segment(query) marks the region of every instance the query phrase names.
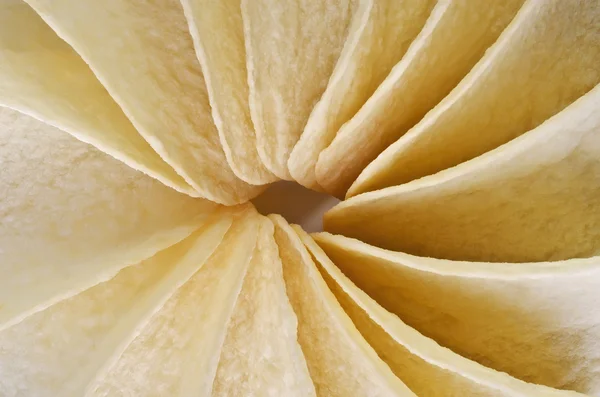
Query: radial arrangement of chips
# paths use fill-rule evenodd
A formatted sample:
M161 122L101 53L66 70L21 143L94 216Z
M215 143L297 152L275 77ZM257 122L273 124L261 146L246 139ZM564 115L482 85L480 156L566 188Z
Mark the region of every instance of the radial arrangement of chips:
M314 396L535 397L600 396L600 0L2 0L0 8L0 397L83 397ZM324 215L324 231L310 234L276 214L262 216L250 201L281 179L343 200Z

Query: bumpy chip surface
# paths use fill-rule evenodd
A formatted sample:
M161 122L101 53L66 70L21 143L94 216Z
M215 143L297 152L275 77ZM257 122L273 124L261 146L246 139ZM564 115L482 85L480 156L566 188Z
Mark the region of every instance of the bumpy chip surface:
M56 32L76 50L91 68L143 137L201 196L216 202L229 205L241 203L259 194L263 188L249 185L237 178L228 164L213 120L204 77L196 55L181 4L176 0L108 0L100 2L93 0L72 1L68 0L28 0L28 2Z
M315 173L315 167L320 154L332 141L340 127L356 113L403 55L424 24L435 2L431 0L401 0L373 1L360 1L355 13L342 51L330 78L326 89L312 111L300 138L294 147L287 165L294 180L309 188L320 190Z
M24 1L2 2L0 6L0 104L22 111L59 128L124 162L131 167L154 177L170 187L190 195L198 195L150 146L138 133L86 64L69 45L59 38L52 30Z
M198 57L202 67L212 108L212 116L219 133L224 151L228 162L236 176L249 183L259 185L275 181L279 179L265 167L258 154L257 143L248 103L248 89L243 22L241 14L241 0L181 0L188 21Z
M202 225L208 216L216 211L218 206L212 203L182 195L65 133L13 110L0 107L0 156L2 163L0 174L0 260L0 329L29 313L46 307L61 297L69 296L111 277L126 265L134 264L185 238Z
M291 180L287 164L290 153L300 136L312 109L326 88L329 78L344 45L357 1L283 0L242 0L242 12L244 24L249 86L250 92L249 102L252 119L256 131L259 154L267 167L280 178Z
M317 241L332 260L357 286L391 312L396 314L409 325L453 351L495 370L506 372L522 380L553 387L597 395L600 391L598 363L600 359L600 315L595 308L600 282L600 257L554 262L522 263L493 263L459 262L420 257L380 249L355 240L323 233L316 236Z
M355 187L354 192L372 190L405 182L439 171L475 157L499 146L535 127L564 108L600 82L600 1L528 0L496 42L478 63L447 97L406 134L388 148L362 172L361 187Z
M75 296L60 302L47 309L0 333L0 371L3 375L3 380L0 384L0 393L4 396L82 396L87 386L116 356L120 355L124 344L133 338L154 311L158 310L175 290L185 283L217 246L231 223L231 217L223 216L217 221L172 247L139 264L125 268L112 279L97 285Z
M364 168L383 150L401 136L452 90L455 85L465 76L512 19L522 4L524 0L497 1L487 2L483 8L481 2L473 1L452 0L437 2L422 30L412 43L404 56L364 105L337 133L334 140L320 156L316 169L318 182L329 192L341 197Z
M594 256L600 253L600 187L598 183L600 147L600 84L571 105L530 132L491 152L455 167L410 183L356 196L335 206L325 217L325 230L357 238L377 246L418 255L449 259L503 262L545 261Z
M293 228L281 216L270 216L275 225L275 237L279 247L288 294L290 301L299 320L298 339L307 361L308 367L318 395L343 396L353 395L410 396L415 396L391 371L362 337L345 313L325 283L308 252Z
M466 395L476 397L557 396L583 396L575 392L561 391L542 386L527 383L469 360L439 345L433 340L424 336L401 321L398 317L384 309L342 273L319 246L308 236L304 236L303 241L317 261L324 277L332 291L361 333L399 378L403 380L417 395L432 396ZM315 236L327 249L334 240L338 245L333 244L336 249L352 251L345 244L352 241L344 238L338 240L329 234L320 234ZM354 258L357 269L363 262L358 258Z
M121 395L150 396L165 396L169 395L186 397L211 395L211 390L228 324L255 246L257 230L257 216L252 213L247 213L234 222L215 252L193 277L179 289L151 319L111 367L88 388L88 395L92 397Z
M273 396L306 397L315 396L315 392L302 351L297 339L297 330L298 322L288 298L283 278L282 265L275 240L273 223L267 217L262 217L255 251L231 320L221 354L213 389L212 396Z

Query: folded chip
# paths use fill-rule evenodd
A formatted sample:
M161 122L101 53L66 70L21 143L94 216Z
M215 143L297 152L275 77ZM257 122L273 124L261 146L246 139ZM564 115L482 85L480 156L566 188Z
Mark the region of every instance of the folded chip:
M367 294L392 313L396 314L408 325L452 351L486 366L487 370L456 357L451 359L464 368L470 368L499 386L504 383L499 375L492 376L494 370L504 372L522 380L552 387L595 395L600 392L597 363L600 357L597 341L600 336L600 313L589 305L595 301L600 283L600 257L552 262L522 263L493 263L459 262L414 256L380 249L356 240L326 233L316 234L315 239L335 264L363 291L360 296ZM514 390L527 390L505 376L506 385L514 385Z
M79 55L50 28L30 6L20 0L1 3L0 9L0 104L20 111L66 131L77 138L122 161L132 168L142 171L174 189L193 196L197 194L173 168L165 162L161 158L141 136Z
M325 215L324 222L327 231L353 237L377 246L418 255L447 259L501 262L526 262L568 259L578 257L590 257L600 253L600 188L597 181L600 170L600 114L597 107L600 102L600 84L562 111L531 131L489 153L434 175L405 184L359 195L339 204Z
M367 165L388 146L401 136L451 91L478 61L489 46L495 41L523 4L523 0L487 2L483 8L478 1L437 1L421 31L411 44L406 53L372 95L354 116L336 132L335 138L321 154L316 167L317 180L330 193L342 197L352 182Z
M540 1L528 0L496 42L462 81L412 129L389 147L362 172L361 183L356 183L350 195L407 182L456 165L500 146L537 126L569 105L600 82L600 47L597 40L600 35L600 3L593 1L576 2L557 0ZM346 188L353 183L348 179Z
M180 194L88 145L57 129L16 111L0 107L2 169L0 175L3 186L0 195L2 206L0 213L0 329L63 298L77 293L112 277L123 267L137 263L182 240L202 226L219 208L216 204Z
M371 95L406 51L423 26L435 2L430 0L396 0L378 1L370 0L360 2L354 16L342 51L319 102L315 105L299 140L295 145L288 161L288 168L294 180L309 188L320 190L315 173L315 167L320 154L332 141L340 127L354 115Z
M311 377L314 383L317 395L345 396L354 395L415 396L392 372L360 334L328 288L311 257L294 229L280 216L272 215L271 218L275 224L275 237L279 247L289 299L298 318L298 340L303 350Z
M249 87L249 104L257 138L258 151L267 168L282 179L292 180L288 167L288 159L303 130L313 108L323 93L346 40L353 15L360 1L354 0L326 2L318 0L242 0L242 13L244 25Z
M230 205L244 202L261 193L263 188L250 185L236 177L228 164L213 120L206 86L181 4L176 0L162 0L150 2L139 0L84 0L74 3L69 0L26 0L58 34L74 48L94 72L140 133L159 155L203 197L222 204Z

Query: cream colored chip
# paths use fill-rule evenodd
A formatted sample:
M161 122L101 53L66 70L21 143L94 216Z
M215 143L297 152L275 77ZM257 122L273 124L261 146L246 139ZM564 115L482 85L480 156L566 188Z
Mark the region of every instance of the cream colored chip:
M190 278L217 247L231 223L231 217L225 215L176 245L137 265L127 267L110 280L95 286L78 295L61 302L0 333L0 371L3 380L0 384L0 395L7 397L14 396L48 396L81 397L87 385L120 351L136 334L151 315L162 306L177 289Z
M287 164L290 153L298 140L313 108L326 88L328 81L344 45L358 0L332 1L310 0L242 0L242 12L245 34L251 116L255 127L259 154L267 167L280 178L291 180Z
M257 244L254 254L232 317L222 351L213 389L212 396L310 397L316 395L303 354L297 340L297 330L298 322L287 296L277 245L273 237L274 229L272 222L267 217L262 217Z
M139 134L117 104L113 100L85 63L69 45L59 38L45 22L22 0L0 3L0 104L26 113L68 132L77 138L92 145L116 158L179 191L191 195L198 195L150 146Z
M26 0L58 34L76 50L88 64L145 139L201 196L216 202L229 205L243 202L259 194L264 188L249 185L237 178L227 163L212 116L205 82L193 45L181 4L176 0L157 0L149 2L144 0L78 0Z
M352 323L328 288L297 233L303 233L298 227L295 232L280 215L269 215L275 225L275 235L283 265L283 272L289 298L298 319L298 339L307 361L308 367L318 395L347 397L378 396L415 396L412 392L397 378L364 339Z
M18 112L0 106L0 221L0 329L52 304L112 277L123 267L137 263L174 244L188 236L205 222L207 217L219 208L215 204L180 194L65 133Z
M487 2L483 7L480 1L445 0L437 2L425 25L404 56L364 105L337 133L331 145L322 153L316 166L317 180L329 192L341 197L363 169L381 152L417 122L450 91L481 57L486 49L492 44L514 16L524 0L497 1Z
M212 114L228 162L236 176L249 183L259 185L275 181L279 179L266 168L259 157L254 129L252 124L248 102L248 87L243 26L241 11L241 0L181 0L190 28L190 32L193 37L197 55L202 67L212 108Z
M349 238L322 233L314 237L335 264L363 291L415 329L455 352L496 370L503 371L528 382L595 395L600 393L600 374L598 364L600 360L600 314L596 308L600 297L600 257L555 262L511 263L459 262L412 256L402 253L383 250Z
M139 397L156 396L174 396L187 397L210 396L221 349L232 313L255 246L259 219L254 211L248 211L235 221L216 251L192 278L178 290L152 318L116 361L88 387L86 397L133 396Z
M564 108L600 82L600 1L528 0L498 40L458 86L418 124L385 151L364 170L352 189L352 194L400 184L439 171L475 157L499 146L535 127Z
M356 113L384 79L393 67L402 57L423 26L433 6L436 2L432 0L371 0L360 2L350 27L348 37L326 89L321 98L312 111L300 139L294 147L288 162L288 167L293 178L306 187L321 190L315 175L315 167L320 153L330 144L340 127Z
M305 234L303 241L319 265L324 278L340 303L365 338L400 379L401 379L419 396L443 397L451 396L489 397L583 396L577 393L552 389L547 387L526 383L501 372L491 369L465 358L438 344L402 322L398 317L384 309L343 274L311 238ZM315 236L325 249L335 252L337 257L351 257L353 240L324 233ZM363 258L355 254L350 274L355 274L352 270L360 269ZM377 273L379 277L386 277L385 271ZM364 270L371 270L366 266ZM344 251L347 247L348 253Z
M504 262L519 262L569 259L576 257L588 257L600 254L600 127L600 84L567 108L535 129L503 146L473 160L437 174L406 184L360 195L341 203L324 216L325 230L357 238L377 246L418 255L447 259Z

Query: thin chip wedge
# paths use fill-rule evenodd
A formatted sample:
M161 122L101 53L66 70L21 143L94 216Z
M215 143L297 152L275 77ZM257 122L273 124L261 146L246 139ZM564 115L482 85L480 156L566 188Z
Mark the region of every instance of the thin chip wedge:
M328 288L311 257L298 236L301 229L294 230L281 216L269 215L275 225L275 237L278 244L283 266L284 277L290 301L298 319L298 339L307 361L309 371L318 395L339 396L415 396L412 392L397 378L362 337Z
M523 0L497 1L487 2L483 8L481 2L449 0L437 2L422 30L412 43L404 56L364 105L337 133L328 148L320 154L316 168L317 180L329 192L341 197L364 168L382 151L401 136L452 90L477 62L486 50L497 38L523 4Z
M0 273L0 329L67 296L75 294L112 277L123 267L137 263L180 241L202 226L210 215L218 211L219 206L204 200L180 194L60 130L13 110L0 107L0 185Z
M359 195L341 203L325 215L324 224L327 231L352 237L380 247L417 255L447 259L500 262L530 262L594 256L600 254L600 187L598 180L600 173L600 111L600 84L571 105L536 128L491 152L442 172L405 184Z
M198 58L202 66L212 109L212 117L217 128L228 163L238 178L255 185L261 185L275 181L279 179L265 167L258 154L256 135L252 124L248 102L248 87L243 25L240 0L181 0L189 25Z
M231 216L222 216L183 241L138 264L123 269L113 278L70 298L60 302L12 327L0 332L0 364L3 380L0 384L0 394L4 396L48 396L52 395L70 397L82 396L87 386L98 374L140 330L153 313L161 308L173 293L193 275L219 244L231 223Z
M256 131L259 154L267 167L282 179L292 180L287 166L289 155L301 135L311 111L325 90L329 79L344 45L355 9L358 1L282 0L242 0L242 14L244 23L249 89L249 102L252 120Z
M505 372L517 378L537 384L594 395L600 393L600 381L598 365L600 358L600 313L594 308L600 296L600 257L553 262L511 263L460 262L421 257L380 249L347 237L321 233L314 236L329 258L363 291L392 313L396 314L408 325L458 354L476 361L489 368Z
M435 2L431 0L370 0L360 2L354 15L345 44L324 92L321 98L312 111L301 136L292 151L288 163L288 168L294 180L309 188L320 190L315 173L315 166L320 154L332 141L340 127L355 114L373 93L393 67L402 57L423 26Z
M250 210L236 219L217 249L208 260L154 315L133 341L127 346L119 357L88 386L86 396L91 397L123 395L133 395L141 397L158 396L210 396L213 382L228 323L232 313L255 246L258 223L258 216Z
M213 121L207 90L200 64L197 58L182 6L178 0L159 0L150 2L143 0L82 0L75 2L68 0L26 0L55 31L79 53L140 133L159 155L203 197L222 204L230 205L242 203L261 193L264 188L250 185L237 178L229 166Z
M2 2L0 6L0 104L23 112L61 129L122 161L132 168L139 170L184 193L198 196L196 192L166 163L159 156L141 136L82 59L70 46L57 36L47 24L24 1Z
M298 322L287 296L277 245L274 238L274 226L268 218L262 216L257 245L232 317L223 347L213 388L212 396L267 396L306 397L315 396L315 392L301 348L297 340L297 330Z
M410 181L456 165L489 151L534 128L569 105L600 82L600 1L528 0L496 42L479 62L448 96L433 109L414 127L389 147L363 171L352 189L352 195Z

